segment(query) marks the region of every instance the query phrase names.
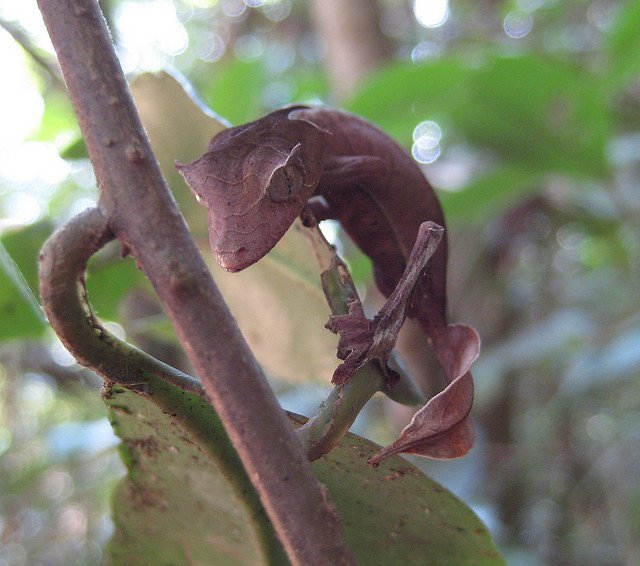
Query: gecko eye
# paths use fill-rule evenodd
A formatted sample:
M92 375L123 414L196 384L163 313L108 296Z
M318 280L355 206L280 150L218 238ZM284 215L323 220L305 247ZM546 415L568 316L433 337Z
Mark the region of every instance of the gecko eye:
M305 182L302 174L298 167L291 165L285 165L275 169L268 182L267 188L267 192L271 200L275 202L283 202L291 200L295 198Z

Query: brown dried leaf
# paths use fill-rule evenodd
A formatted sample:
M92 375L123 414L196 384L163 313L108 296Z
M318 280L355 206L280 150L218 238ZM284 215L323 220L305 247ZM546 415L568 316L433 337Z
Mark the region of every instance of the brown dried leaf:
M383 459L393 454L406 452L439 459L455 458L465 455L473 445L474 435L473 428L469 416L472 404L474 387L470 369L471 364L477 359L480 349L480 339L475 330L469 326L458 324L448 325L445 335L436 344L437 354L445 370L449 385L417 412L396 441L379 452L368 461L375 466Z
M349 303L349 313L342 315L332 315L325 326L330 331L340 336L338 343L337 357L345 361L336 368L333 375L332 383L339 385L347 382L353 374L369 361L368 353L372 345L373 333L375 326L374 322L366 318L359 302L355 300Z

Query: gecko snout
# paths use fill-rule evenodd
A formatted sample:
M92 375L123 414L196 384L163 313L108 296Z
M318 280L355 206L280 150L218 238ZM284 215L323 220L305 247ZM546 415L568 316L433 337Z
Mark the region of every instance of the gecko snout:
M219 265L227 271L232 272L237 272L242 270L254 263L256 260L251 258L251 255L247 249L243 246L232 250L215 247L215 254Z

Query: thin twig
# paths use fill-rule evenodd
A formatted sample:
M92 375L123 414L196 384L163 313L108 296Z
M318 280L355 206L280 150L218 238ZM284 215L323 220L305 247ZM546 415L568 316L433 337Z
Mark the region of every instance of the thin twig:
M64 82L59 67L55 64L55 60L51 61L36 47L26 33L17 26L0 18L0 27L10 34L14 40L33 60L38 66L42 68L57 86L64 89Z
M353 559L341 533L340 520L324 489L315 477L304 451L212 279L167 188L137 114L96 0L37 0L61 65L71 99L82 130L100 189L100 206L114 234L132 254L153 285L178 334L179 339L198 374L213 405L233 443L293 564L353 564Z
M364 406L375 393L381 391L394 400L407 404L420 405L425 401L412 380L401 368L398 372L399 380L391 389L387 383L385 373L379 363L370 361L357 371L346 383L336 385L314 416L295 431L312 461L331 451L347 432ZM310 211L305 211L305 227L301 232L306 238L320 268L323 291L332 313L338 315L347 313L351 304L356 303L360 305L360 299L347 267L331 245L325 239Z
M105 329L93 313L87 299L84 284L84 275L89 258L114 238L104 217L97 208L91 207L82 212L53 234L46 243L40 255L40 294L47 318L62 342L80 364L93 370L105 379L135 390L144 388L150 376L156 376L186 391L204 396L204 389L199 381L160 361L116 337Z
M376 392L381 391L385 385L385 380L382 370L373 362L369 362L355 373L351 379L345 384L336 385L328 397L321 405L316 414L300 427L296 431L311 461L316 460L333 449L347 432L364 406Z

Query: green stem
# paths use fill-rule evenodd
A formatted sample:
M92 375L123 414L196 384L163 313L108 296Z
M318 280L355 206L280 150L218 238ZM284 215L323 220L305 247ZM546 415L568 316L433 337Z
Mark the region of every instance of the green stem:
M336 386L325 401L321 405L317 413L296 431L311 461L315 460L332 449L347 432L366 403L377 391L381 391L385 386L384 376L375 362L369 362L364 366L345 384Z
M332 449L347 432L366 403L376 392L381 391L395 401L410 405L421 405L426 401L409 376L401 368L397 368L400 380L391 388L387 385L384 373L378 363L371 361L355 373L347 383L335 386L328 397L320 406L316 414L295 431L312 462ZM311 226L305 232L322 270L321 277L323 290L332 314L347 314L349 302L360 300L346 265L324 238L317 226Z

